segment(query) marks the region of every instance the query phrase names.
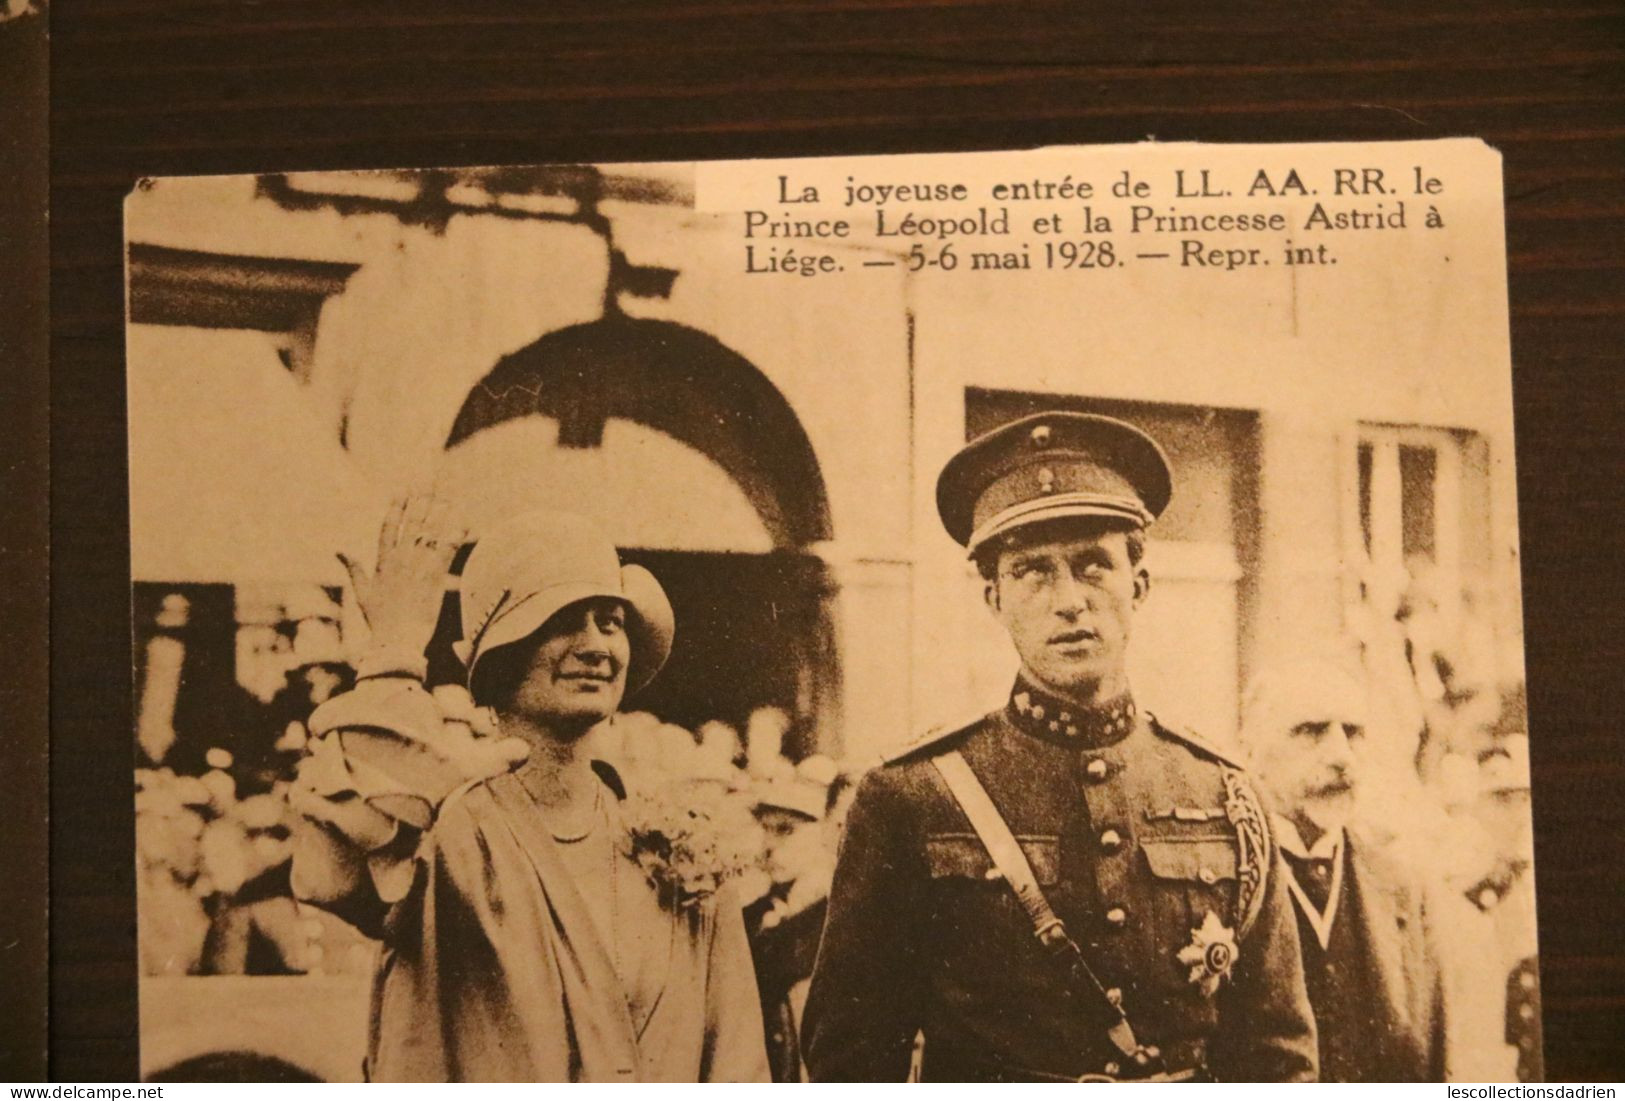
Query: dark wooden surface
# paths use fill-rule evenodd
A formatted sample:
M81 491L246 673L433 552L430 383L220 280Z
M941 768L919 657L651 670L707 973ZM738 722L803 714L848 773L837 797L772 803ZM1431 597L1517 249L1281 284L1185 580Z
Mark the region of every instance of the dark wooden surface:
M52 267L53 437L52 1075L62 1079L132 1078L136 1064L129 725L127 540L120 256L120 199L139 175L318 168L974 149L1131 140L1289 141L1481 135L1505 153L1512 312L1549 1074L1564 1079L1625 1079L1625 773L1613 695L1622 685L1621 453L1625 429L1619 382L1625 327L1620 251L1625 210L1625 7L1612 2L1523 8L1511 3L1135 4L1115 15L1078 2L703 0L657 5L571 0L58 0L53 17Z
M7 662L0 663L0 777L4 777L5 811L0 813L0 878L6 903L0 906L0 1080L32 1080L44 1075L47 1048L45 998L47 972L45 899L48 867L47 792L47 731L48 653L39 643L48 630L48 573L44 566L48 542L48 247L47 204L48 52L44 17L34 14L0 21L0 638L10 642Z

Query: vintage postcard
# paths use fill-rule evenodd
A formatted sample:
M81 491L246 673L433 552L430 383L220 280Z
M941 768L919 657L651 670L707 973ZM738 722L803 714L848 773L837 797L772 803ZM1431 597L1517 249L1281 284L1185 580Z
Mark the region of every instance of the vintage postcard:
M1327 145L1140 144L971 154L279 174L145 180L127 200L128 376L143 1074L155 1080L1065 1081L1070 1080L1539 1080L1541 1054L1500 156L1479 141Z

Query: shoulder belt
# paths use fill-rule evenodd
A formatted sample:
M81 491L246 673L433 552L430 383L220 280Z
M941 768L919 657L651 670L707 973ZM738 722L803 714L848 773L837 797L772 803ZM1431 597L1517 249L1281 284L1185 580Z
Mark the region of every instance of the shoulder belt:
M1085 996L1085 1004L1094 1007L1112 1045L1128 1057L1144 1056L1119 1000L1110 998L1043 893L1030 866L1010 828L966 760L958 751L950 751L930 758L992 859L994 866L1014 892L1032 923L1035 936L1052 959L1064 970L1071 986Z

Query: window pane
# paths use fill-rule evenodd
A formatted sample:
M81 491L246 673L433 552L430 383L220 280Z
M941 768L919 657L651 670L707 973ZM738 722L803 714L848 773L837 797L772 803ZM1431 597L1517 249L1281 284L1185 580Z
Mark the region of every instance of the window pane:
M1364 548L1369 553L1371 548L1372 534L1371 499L1373 458L1372 445L1368 442L1361 442L1358 446L1357 462L1358 472L1358 498L1360 523Z
M1433 560L1436 555L1435 502L1435 482L1437 474L1437 455L1430 446L1401 445L1399 451L1402 497L1403 552L1406 559L1419 555Z

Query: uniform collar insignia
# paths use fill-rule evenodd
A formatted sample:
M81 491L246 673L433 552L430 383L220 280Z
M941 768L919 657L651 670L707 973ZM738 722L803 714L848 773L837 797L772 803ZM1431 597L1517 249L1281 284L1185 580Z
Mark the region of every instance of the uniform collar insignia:
M1006 710L1011 722L1023 732L1042 739L1071 746L1100 748L1121 742L1134 729L1138 713L1132 696L1127 693L1103 705L1083 708L1037 688L1023 678L1017 678Z

